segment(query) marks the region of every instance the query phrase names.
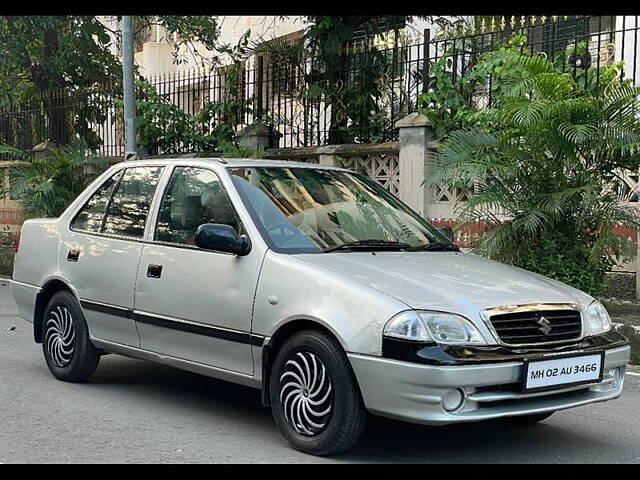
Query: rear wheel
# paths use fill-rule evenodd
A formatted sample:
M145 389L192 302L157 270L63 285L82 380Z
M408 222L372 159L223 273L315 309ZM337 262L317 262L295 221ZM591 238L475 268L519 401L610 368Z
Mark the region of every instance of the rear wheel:
M270 384L270 397L274 419L280 430L293 448L316 455L331 455L345 451L359 439L366 424L367 415L356 380L343 350L336 340L322 332L310 330L298 333L287 340L278 351L271 371Z
M88 379L93 373L97 367L100 356L99 352L90 341L88 330L84 316L80 306L72 294L66 291L60 291L53 295L45 309L42 324L42 346L45 359L52 374L58 379L71 382L80 382Z

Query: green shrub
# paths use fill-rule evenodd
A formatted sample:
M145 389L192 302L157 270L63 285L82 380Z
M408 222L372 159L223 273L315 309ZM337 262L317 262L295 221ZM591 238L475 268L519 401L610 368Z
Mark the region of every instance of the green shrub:
M614 263L610 256L604 255L596 259L591 259L588 241L578 241L569 234L562 232L549 232L536 242L527 243L523 250L519 265L523 268L557 280L572 286L595 296L601 296L607 292L608 284L606 273L610 271Z
M107 168L108 164L107 159L99 156L89 150L85 141L77 139L59 150L53 149L49 151L50 156L43 158L37 158L32 154L7 145L0 145L0 153L8 154L14 159L23 161L22 163L9 169L9 188L3 191L4 195L8 194L20 204L24 218L45 217L58 217L67 207L84 189L97 173Z
M436 155L436 172L429 180L434 184L444 184L474 190L470 200L456 206L461 221L479 221L490 226L476 246L476 251L498 260L527 268L570 284L594 294L602 293L607 272L616 257L632 256L635 251L630 241L613 233L615 225L638 227L640 223L639 211L628 204L633 193L619 179L623 170L637 171L640 167L640 120L636 114L640 109L640 89L619 78L620 64L601 68L599 86L590 80L595 73L587 69L580 78L589 80L580 84L542 55L528 55L511 45L481 57L477 71L491 73L493 85L493 107L465 113L459 128L446 133ZM475 76L481 84L485 74Z

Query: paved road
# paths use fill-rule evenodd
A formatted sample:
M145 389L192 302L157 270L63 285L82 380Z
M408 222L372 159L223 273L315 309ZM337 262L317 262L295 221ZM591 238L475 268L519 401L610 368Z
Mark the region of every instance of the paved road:
M372 419L362 441L351 452L335 458L318 458L297 452L288 447L274 425L269 410L261 407L257 391L148 362L111 355L104 357L89 384L73 384L57 381L48 372L39 346L32 342L31 325L15 317L15 305L8 295L8 286L0 284L0 462L287 462L302 463L325 462L435 462L454 463L481 462L640 463L640 376L627 376L625 391L620 399L611 402L586 406L558 413L538 426L519 428L492 423L434 427L423 427L377 418Z

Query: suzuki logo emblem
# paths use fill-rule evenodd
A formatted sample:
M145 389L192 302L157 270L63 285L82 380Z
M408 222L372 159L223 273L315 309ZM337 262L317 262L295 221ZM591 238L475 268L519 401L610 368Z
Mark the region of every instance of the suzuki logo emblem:
M544 335L548 335L551 331L552 330L551 325L551 323L543 316L541 316L536 323L539 325L539 329Z

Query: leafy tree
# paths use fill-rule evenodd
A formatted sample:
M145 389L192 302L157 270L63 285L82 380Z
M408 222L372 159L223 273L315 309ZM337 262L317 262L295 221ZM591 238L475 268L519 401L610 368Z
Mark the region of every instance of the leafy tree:
M382 35L392 24L401 24L415 17L409 16L330 16L314 15L305 17L305 28L302 35L295 41L277 39L258 42L255 46L256 52L266 54L274 66L285 71L286 65L297 66L309 62L311 66L310 70L295 73L302 76L304 88L287 92L296 94L306 102L323 102L331 107L328 140L330 144L376 141L392 127L381 105L388 86L385 82L394 75L394 65L389 59L386 51L354 41L354 37L371 39L375 35Z
M427 117L434 129L437 138L442 139L450 132L468 124L477 110L473 105L473 97L475 89L486 80L485 72L477 68L455 81L452 75L454 50L447 50L439 60L430 65L427 81L428 91L419 95L419 112Z
M0 107L6 107L17 102L32 99L41 100L50 124L50 130L57 138L49 138L64 144L70 141L73 131L85 131L89 119L104 121L104 116L100 116L105 103L90 101L84 105L84 112L76 113L79 118L69 119L70 108L60 90L65 89L65 95L69 95L72 91L121 81L121 69L119 60L113 52L120 39L120 31L110 29L107 22L102 22L95 16L0 16ZM219 32L216 17L180 16L162 16L158 17L135 17L139 30L157 24L164 26L170 37L176 32L174 61L180 63L187 54L198 55L192 42L201 41L207 48L214 49Z
M376 100L380 93L377 81L389 71L388 63L384 54L376 49L368 49L367 54L357 57L346 53L357 31L363 32L367 38L381 32L375 17L359 16L308 16L309 27L301 40L315 64L314 73L322 72L322 78L315 82L320 94L332 108L331 121L329 127L329 143L334 144L345 143L348 139L343 138L349 119L358 123L370 115L375 116L378 112L378 104ZM350 64L354 61L360 63L356 69Z
M171 101L170 95L159 93L153 85L141 78L136 82L137 92L136 96L137 116L137 144L151 154L177 153L191 151L206 156L218 151L234 150L236 129L246 113L251 111L246 102L240 100L240 77L244 71L244 59L250 31L246 31L236 45L217 45L217 50L228 57L229 63L219 70L224 81L219 90L221 101L207 101L197 114L193 115L183 110ZM123 113L123 102L121 98L116 98L117 114L122 121Z
M93 16L1 16L0 21L0 69L5 79L5 85L2 90L3 100L18 100L39 93L70 86L87 86L117 76L120 70L117 60L109 50L112 39L102 24Z
M145 152L152 154L162 154L196 152L200 155L208 155L230 146L234 143L236 121L234 117L245 112L243 104L226 99L220 102L207 102L197 114L193 115L176 106L166 95L159 94L154 86L143 80L137 80L136 85L138 91L136 100L137 112L137 143ZM123 117L123 101L118 97L115 101L118 116Z
M50 132L57 132L55 140L65 143L69 141L70 129L64 97L59 93L61 89L71 85L79 87L86 87L116 76L119 69L117 59L107 50L111 39L95 17L40 16L26 17L16 17L6 16L0 18L0 74L5 78L3 87L0 93L0 100L5 106L13 102L34 98L42 102L50 124Z
M493 107L473 113L461 128L447 134L436 155L437 173L431 181L473 189L475 195L457 207L461 220L485 221L490 227L477 245L477 251L497 259L515 264L561 280L592 293L599 293L604 285L604 273L610 269L613 256L632 255L631 242L613 233L615 225L640 226L640 217L636 209L627 205L632 196L620 178L622 171L640 169L640 121L638 117L640 89L619 78L620 64L601 68L600 83L576 82L570 73L562 73L555 64L541 55L524 55L509 47L484 55L477 68L491 72L495 88Z

